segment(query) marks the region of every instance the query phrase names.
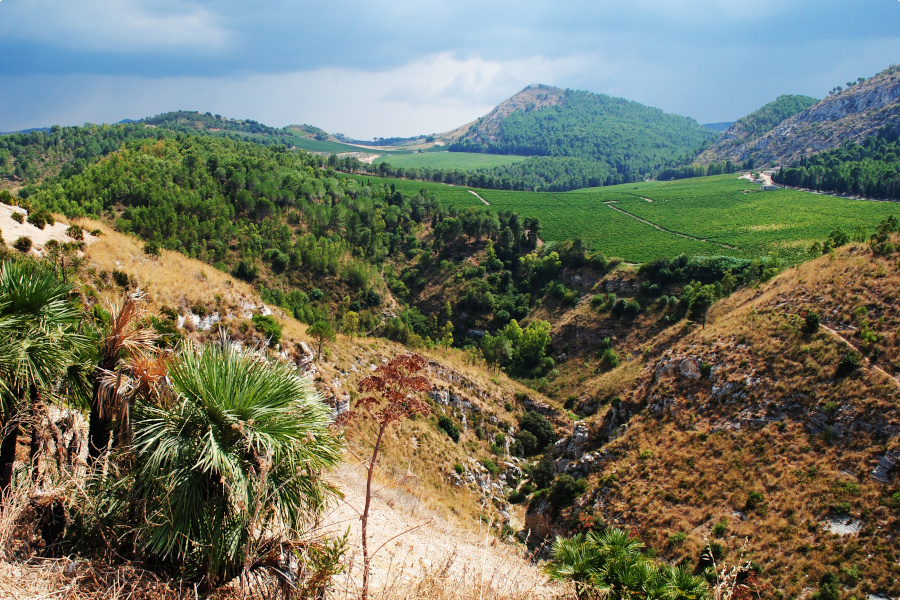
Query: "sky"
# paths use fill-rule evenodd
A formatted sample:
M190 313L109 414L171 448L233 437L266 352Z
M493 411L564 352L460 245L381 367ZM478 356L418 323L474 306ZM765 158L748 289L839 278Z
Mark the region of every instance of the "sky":
M0 0L0 132L60 124L109 123L183 109L256 120L275 127L304 123L363 139L443 132L472 121L529 84L538 83L619 96L708 123L735 120L785 93L823 97L835 86L877 73L900 59L900 0L477 0L365 0L243 0Z

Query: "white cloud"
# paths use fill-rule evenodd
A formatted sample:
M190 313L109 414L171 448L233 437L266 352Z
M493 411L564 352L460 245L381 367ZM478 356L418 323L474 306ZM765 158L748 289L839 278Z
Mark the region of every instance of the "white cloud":
M218 17L203 7L193 3L153 2L150 8L135 0L27 0L10 2L0 7L0 35L82 50L97 50L128 54L149 50L176 50L182 48L213 51L224 47L229 36Z

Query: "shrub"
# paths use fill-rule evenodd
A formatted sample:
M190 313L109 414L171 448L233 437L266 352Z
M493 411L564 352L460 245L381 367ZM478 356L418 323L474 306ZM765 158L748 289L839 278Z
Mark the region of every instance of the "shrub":
M540 449L537 439L529 430L521 430L516 437L523 456L531 456L537 453Z
M270 346L274 347L279 344L282 334L281 326L272 316L254 315L251 320L256 330L266 338Z
M728 531L729 525L727 519L723 519L715 524L712 528L711 532L714 537L721 537Z
M15 221L20 224L24 223L25 219L24 215L18 212L14 212L11 214L11 218Z
M91 231L90 234L95 237L99 237L103 235L103 232L99 229L95 229Z
M526 469L528 475L531 481L537 489L541 489L548 488L551 484L553 480L554 470L554 463L552 457L546 456L540 459L537 463Z
M493 476L499 474L499 467L490 459L486 459L481 461L486 470Z
M862 362L861 355L856 352L851 351L843 355L843 356L840 360L836 369L836 377L845 377L851 374L860 367Z
M745 509L749 511L754 510L761 506L765 501L765 497L761 493L753 491L749 493L745 505Z
M455 463L453 466L454 471L459 475L463 475L464 473L464 467L459 463Z
M127 289L129 286L129 278L127 274L121 271L117 270L113 270L112 274L113 282L120 287Z
M153 241L148 241L144 246L143 250L145 254L152 256L160 256L160 246L157 242Z
M548 497L555 512L572 505L579 496L584 493L587 488L587 482L583 479L576 480L571 475L563 473L558 476L551 484Z
M451 419L445 415L438 418L438 427L446 433L455 443L459 441L460 437L460 431Z
M139 533L135 543L153 557L205 577L212 585L236 577L252 552L263 533L276 528L299 538L311 515L318 513L337 493L320 474L341 462L341 440L331 430L330 409L318 400L313 386L286 365L266 362L251 354L237 352L228 345L199 348L188 344L169 372L178 408L140 402L136 408L134 447L135 477L134 494L147 518L136 524Z
M13 243L13 247L20 252L24 254L28 253L32 247L32 240L26 236L21 236Z
M258 276L258 267L249 262L241 259L234 269L232 274L237 278L252 283Z
M601 357L601 361L602 365L606 370L610 370L615 368L619 366L620 362L619 356L617 354L612 348L606 348L603 352Z
M686 541L687 537L685 533L681 532L676 533L672 534L668 537L668 545L673 546L680 546Z
M54 225L55 221L49 211L42 209L31 211L27 217L27 221L39 229L43 229L47 224Z
M818 331L820 324L820 317L815 311L809 310L806 314L802 332L808 335L812 335Z
M80 226L75 225L71 225L67 230L67 234L75 240L82 241L84 238L84 232Z
M520 490L513 490L508 494L507 499L511 504L518 504L524 501L528 496Z
M552 443L556 440L556 435L551 424L542 416L534 411L526 411L519 419L520 430L530 432L535 438L538 450L542 449Z

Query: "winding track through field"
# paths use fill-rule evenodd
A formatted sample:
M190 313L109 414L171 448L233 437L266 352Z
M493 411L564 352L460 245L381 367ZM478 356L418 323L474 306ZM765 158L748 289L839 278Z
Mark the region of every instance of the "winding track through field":
M468 190L469 192L475 196L485 204L485 205L490 206L490 203L473 190Z
M731 250L741 250L737 247L721 243L715 242L681 233L667 229L657 224L639 217L613 205L617 201L608 201L603 203L610 208L643 223L647 224L661 231L675 235L683 238L701 242L710 243Z

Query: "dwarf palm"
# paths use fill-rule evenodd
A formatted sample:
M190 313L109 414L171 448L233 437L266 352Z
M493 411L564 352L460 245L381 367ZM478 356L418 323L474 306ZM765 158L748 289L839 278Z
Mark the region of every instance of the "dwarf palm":
M330 412L307 383L287 366L242 353L225 344L201 349L188 343L170 367L172 393L164 406L157 403L138 403L134 423L134 445L137 461L137 491L145 506L147 523L138 544L155 556L191 566L213 582L237 572L247 557L252 537L275 525L292 534L301 532L310 514L319 511L335 491L320 475L340 460L341 440L329 430Z
M584 534L577 534L569 538L557 537L551 549L551 555L552 559L545 568L545 572L553 579L559 581L567 580L574 581L576 592L579 598L586 597L589 592L600 567L601 558L595 545L588 542Z
M63 379L70 374L79 352L86 346L86 338L78 333L76 327L82 314L76 303L71 299L72 287L57 280L53 272L38 264L30 265L14 262L5 262L0 267L0 375L0 413L3 425L3 440L0 444L0 489L7 489L11 481L16 442L21 430L21 415L27 399L33 406L43 397L52 396Z
M702 577L693 575L687 567L683 566L673 567L669 570L668 577L667 593L666 598L672 600L705 600L709 595L709 588L707 583Z

